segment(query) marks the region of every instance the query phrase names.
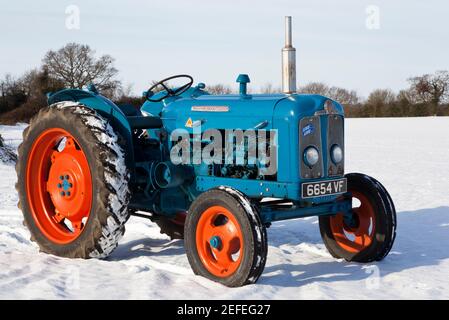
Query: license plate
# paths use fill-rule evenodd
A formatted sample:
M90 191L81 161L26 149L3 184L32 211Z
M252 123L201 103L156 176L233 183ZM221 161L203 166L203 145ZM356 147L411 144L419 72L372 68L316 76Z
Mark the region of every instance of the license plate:
M342 179L326 181L306 183L302 183L302 198L308 198L324 196L331 195L339 194L347 192L347 178L342 178Z

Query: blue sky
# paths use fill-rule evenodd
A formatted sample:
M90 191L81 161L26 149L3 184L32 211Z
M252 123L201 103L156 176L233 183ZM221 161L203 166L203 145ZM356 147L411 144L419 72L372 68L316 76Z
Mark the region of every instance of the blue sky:
M300 85L312 81L318 81L355 90L366 97L373 88L388 88L398 90L407 86L406 79L411 76L449 68L449 1L391 0L387 1L343 0L339 1L323 0L308 1L296 0L219 1L209 0L96 1L74 0L0 1L0 76L9 73L17 75L40 64L43 55L50 49L57 49L69 41L88 44L100 54L106 53L113 56L123 82L132 85L135 93L143 91L151 81L180 73L190 73L196 80L211 84L220 83L233 85L238 73L249 73L254 89L270 82L274 85L280 85L280 53L284 39L283 20L285 15L293 15L293 41L297 51L297 78ZM76 5L80 10L80 30L66 29L67 5ZM379 29L368 29L366 23L371 16L365 11L369 5L377 6L379 14Z

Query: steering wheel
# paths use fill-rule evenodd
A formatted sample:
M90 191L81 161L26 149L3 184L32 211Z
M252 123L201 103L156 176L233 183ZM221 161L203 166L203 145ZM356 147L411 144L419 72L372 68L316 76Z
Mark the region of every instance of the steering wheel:
M146 99L151 102L159 102L169 97L172 97L177 96L183 93L189 89L192 86L193 82L193 78L189 75L181 74L183 75L177 75L169 77L159 81L151 86L147 91L146 94ZM178 78L187 78L188 82L185 84L177 88L173 89L170 88L164 83L170 80L176 79ZM151 99L151 98L154 94L153 90L158 87L159 86L160 86L164 88L167 93L160 98L156 99Z

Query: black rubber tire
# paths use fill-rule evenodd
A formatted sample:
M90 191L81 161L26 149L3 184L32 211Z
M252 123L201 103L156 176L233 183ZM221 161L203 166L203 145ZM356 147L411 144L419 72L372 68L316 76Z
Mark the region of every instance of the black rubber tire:
M237 190L227 187L219 187L202 193L192 204L187 215L184 234L185 234L185 248L189 262L195 274L200 275L229 287L237 287L257 282L264 269L268 250L266 228L261 222L257 208L251 204L250 200ZM210 273L205 267L201 261L197 251L196 240L196 234L197 224L203 212L208 208L217 205L222 206L229 210L235 217L239 223L244 237L244 255L241 264L235 272L227 277L218 277Z
M90 108L74 102L63 102L41 109L36 116L32 118L30 124L23 132L23 141L18 150L19 160L16 165L16 170L18 177L16 188L19 194L19 207L22 211L24 216L24 225L28 227L31 234L31 240L38 244L42 252L64 257L77 258L103 258L109 255L116 247L125 230L124 225L128 217L127 207L130 196L128 186L129 174L125 164L125 153L118 143L119 138L107 121ZM90 215L80 236L68 244L63 245L55 243L46 237L39 229L32 215L26 194L26 171L29 153L34 142L41 132L49 128L61 128L71 133L80 145L86 156L91 171L93 192L92 205Z
M336 258L342 258L348 261L367 263L374 261L379 261L388 255L393 245L395 239L397 222L396 217L396 211L391 197L382 184L372 177L358 173L346 174L348 181L348 192L356 190L366 196L373 207L376 214L375 221L375 231L371 245L358 253L354 253L346 251L336 242L330 226L330 216L319 216L319 222L320 232L324 243L331 255Z

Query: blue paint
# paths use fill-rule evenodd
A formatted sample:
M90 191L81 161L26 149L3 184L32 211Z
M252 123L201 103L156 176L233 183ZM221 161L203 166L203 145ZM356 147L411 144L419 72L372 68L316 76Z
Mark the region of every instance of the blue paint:
M222 241L221 241L220 237L216 236L213 236L209 241L210 245L214 248L216 249L220 249L222 245Z
M64 179L62 185L62 187L64 191L68 191L70 189L71 185L66 179Z
M344 214L345 219L349 220L353 217L352 210L352 201L350 197L346 199L337 201L329 202L309 207L297 207L290 209L274 210L264 207L262 207L260 214L263 222L266 223L283 220L301 218L313 216L328 215L334 215L338 213Z
M301 199L301 186L303 182L328 180L340 177L328 177L325 171L321 179L302 179L300 173L300 164L304 157L299 149L299 140L318 130L312 124L299 131L299 123L302 118L318 114L321 122L321 139L324 151L322 155L323 171L330 159L327 149L327 116L324 111L324 105L328 98L320 95L298 94L247 94L247 85L251 79L242 73L237 79L240 89L240 94L220 95L210 95L203 83L189 89L179 96L167 98L158 103L144 102L141 108L141 115L159 117L162 121L162 128L147 129L148 135L154 141L143 148L137 145L127 116L129 112L96 92L94 86L88 91L76 89L67 89L48 96L49 104L64 101L77 101L93 109L110 121L113 128L124 138L127 164L132 175L131 188L133 192L130 208L143 209L159 214L171 217L181 211L187 211L190 205L199 194L222 185L237 189L250 198L272 197L290 200L296 205L294 210L278 212L263 210L261 214L266 222L312 215L331 214L348 211L337 200L338 196L325 196L308 199ZM171 142L167 139L174 130L182 128L193 134L198 130L200 134L209 129L232 130L259 130L262 124L263 130L272 130L276 135L278 143L277 153L278 167L276 175L268 179L252 178L246 172L239 178L227 176L233 170L224 166L215 168L203 163L191 165L177 166L171 163L170 158ZM201 123L201 127L185 127L188 118L195 123ZM334 101L335 111L343 117L343 107ZM151 98L155 99L166 94L166 92L158 92ZM160 172L163 183L158 182L156 172ZM166 169L159 170L161 163L165 163ZM262 164L258 162L252 168L256 168ZM246 164L248 171L252 167Z
M239 92L241 96L246 97L247 95L247 84L250 83L250 79L248 75L246 74L240 74L236 80L237 83L239 83Z

